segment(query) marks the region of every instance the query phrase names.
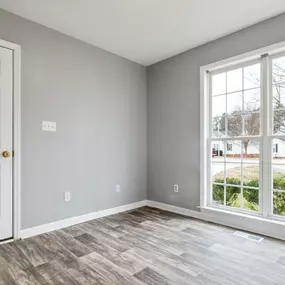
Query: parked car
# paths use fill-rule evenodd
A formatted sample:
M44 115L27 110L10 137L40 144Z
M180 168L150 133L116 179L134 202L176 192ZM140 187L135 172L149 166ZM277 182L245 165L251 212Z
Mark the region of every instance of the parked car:
M212 151L212 157L219 156L223 156L223 151L221 150L217 150L213 148Z

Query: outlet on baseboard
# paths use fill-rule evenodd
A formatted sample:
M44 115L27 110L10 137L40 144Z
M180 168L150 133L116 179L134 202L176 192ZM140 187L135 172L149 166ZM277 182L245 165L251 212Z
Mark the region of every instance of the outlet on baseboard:
M176 184L174 186L174 192L178 193L179 191L179 186L180 185Z
M116 187L116 192L120 192L121 188L119 184L117 184Z
M71 193L69 192L65 192L64 195L64 200L65 202L69 202L71 199Z

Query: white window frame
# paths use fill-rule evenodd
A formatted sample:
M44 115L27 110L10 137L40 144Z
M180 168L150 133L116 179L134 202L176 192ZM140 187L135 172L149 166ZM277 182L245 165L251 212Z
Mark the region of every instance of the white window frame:
M210 99L210 74L223 72L230 69L246 66L257 61L261 61L261 93L261 115L265 118L272 117L272 78L268 71L271 66L273 59L285 55L285 42L281 42L273 45L256 50L230 58L200 67L200 156L201 160L200 169L200 208L205 209L215 208L215 205L209 205L211 190L211 182L210 172L211 158L210 151L204 151L211 149L210 140L210 136L211 122L210 118L211 112ZM284 221L285 217L272 215L273 204L272 177L269 176L272 157L272 142L274 138L280 136L272 134L273 125L266 120L262 120L265 122L261 126L261 138L262 145L260 161L260 167L262 166L260 173L260 189L264 190L260 193L260 202L259 200L260 209L259 213L250 212L250 215L262 216L268 219L274 219ZM246 213L246 210L229 209L230 212L237 212ZM262 177L266 173L265 179ZM264 96L265 92L268 96Z

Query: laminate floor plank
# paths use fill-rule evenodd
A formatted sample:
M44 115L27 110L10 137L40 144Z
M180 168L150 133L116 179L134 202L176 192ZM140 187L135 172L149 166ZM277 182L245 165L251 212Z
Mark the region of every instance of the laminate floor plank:
M78 257L80 257L88 254L92 252L92 250L81 243L64 232L65 231L58 230L58 231L50 233L49 234L53 239L57 241L64 247Z
M122 254L122 256L127 257L130 261L131 259L136 260L140 258L143 259L145 264L156 264L156 261L159 261L160 265L164 263L174 268L176 268L182 271L191 276L196 277L206 270L206 269L207 268L200 264L190 261L186 259L181 256L169 255L168 256L154 253L155 252L148 251L142 248L134 248Z
M153 254L148 252L141 249L132 249L131 251L131 255L129 255L130 259L132 255L132 257L138 259L138 258L145 262L146 265L153 270L160 273L168 279L175 283L183 285L189 284L193 283L193 282L195 278L190 275L190 274L183 271L178 268L176 268L169 264L159 259L154 255ZM198 284L200 285L200 283L196 283Z
M80 284L97 285L107 285L111 284L109 279L105 274L101 274L96 268L93 268L87 265L81 266L82 266L70 268L68 271L71 276L77 280Z
M234 235L235 229L206 222L162 210L149 207L143 207L138 209L98 219L34 237L6 244L0 245L0 285L148 285L239 285L284 285L285 275L285 242L265 237L262 242L255 242Z
M258 275L256 274L256 270L252 270L250 266L244 264L238 261L227 258L224 255L215 253L211 253L208 255L202 254L198 252L193 253L184 253L182 256L187 259L191 260L195 260L200 263L204 264L210 272L217 272L217 275L220 276L226 277L230 276L232 283L257 285L258 284L269 284L266 276L264 279L264 277L261 268L259 269L260 271ZM272 280L272 276L268 276Z
M54 285L67 285L65 284L72 285L81 285L80 283L67 272L62 271L60 272L47 281L47 284Z
M134 275L137 278L145 283L149 285L176 285L171 281L167 279L167 278L153 270L147 267L148 268L146 268Z
M74 225L76 226L66 227L68 228L63 228L62 231L71 236L74 237L81 235L85 233L85 231L84 231L79 227L77 226L79 225Z
M16 245L15 243L11 243L0 246L0 266L4 275L2 279L12 278L17 285L43 284L44 280L42 276L37 272L33 266ZM2 277L0 274L0 280ZM8 282L7 285L11 285Z
M131 248L128 247L128 246L123 243L122 244L118 238L115 238L111 236L112 235L107 234L96 228L95 229L91 223L86 223L86 224L81 226L89 235L93 237L93 241L97 241L98 244L103 243L109 247L119 252L123 252Z
M120 215L121 217L127 219L125 220L130 220L134 222L139 224L146 221L147 219L147 217L145 216L140 216L132 215L132 212L127 212L123 213L120 213Z
M116 219L114 219L115 215L110 215L112 216L108 216L106 217L100 218L100 222L101 222L111 227L116 227L120 226L121 222Z
M103 242L100 242L94 237L88 233L83 234L83 235L75 237L75 239L79 241L83 244L88 247L93 251L91 252L96 252L102 255L103 256L107 256L114 255L119 253L118 251L111 247L110 247Z
M168 253L178 255L182 254L185 250L185 247L183 247L183 244L179 244L175 243L168 239L164 240L160 239L161 235L157 235L150 232L147 235L145 229L138 229L140 228L133 229L128 226L122 226L122 228L127 234L127 232L132 233L125 236L125 240L128 238L142 244L147 244L148 247L156 248L158 250L163 254L163 252L167 254Z
M115 282L109 284L140 285L144 285L144 283L137 279L131 274L129 274L126 270L100 255L94 252L86 256L80 258L80 260L84 263L85 263L91 267L96 268L96 270L101 271L101 274L106 275L108 275L112 282Z
M125 234L117 230L117 227L112 227L107 224L102 223L99 218L98 220L94 220L89 222L88 224L92 225L94 229L94 227L104 233L109 235L114 238L118 238L124 235Z
M277 260L278 264L283 265L285 266L285 256L281 256L278 260L278 262Z

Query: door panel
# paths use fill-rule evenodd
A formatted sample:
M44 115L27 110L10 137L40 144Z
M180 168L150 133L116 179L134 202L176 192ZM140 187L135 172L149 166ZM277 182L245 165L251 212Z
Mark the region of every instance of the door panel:
M13 67L13 53L11 50L0 47L0 240L6 239L12 237L13 233L12 208L12 132L12 101ZM2 153L6 151L6 158Z

